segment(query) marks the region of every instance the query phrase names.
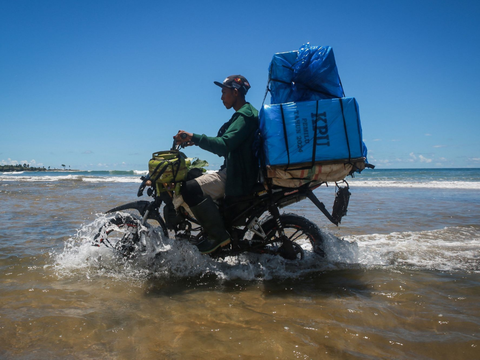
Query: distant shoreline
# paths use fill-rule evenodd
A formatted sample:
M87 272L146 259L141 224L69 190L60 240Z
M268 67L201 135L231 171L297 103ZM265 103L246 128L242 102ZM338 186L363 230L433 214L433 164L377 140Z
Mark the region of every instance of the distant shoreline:
M55 169L37 168L33 168L15 167L15 165L12 169L12 166L0 166L0 172L52 172L79 172L83 170L73 169Z

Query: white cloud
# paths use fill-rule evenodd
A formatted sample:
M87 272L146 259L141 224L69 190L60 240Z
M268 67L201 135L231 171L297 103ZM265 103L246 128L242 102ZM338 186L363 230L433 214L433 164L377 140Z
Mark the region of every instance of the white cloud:
M30 166L35 167L39 167L43 166L43 163L37 163L36 160L33 159L29 161L25 160L17 161L18 160L13 160L10 158L9 158L6 160L1 159L3 160L0 163L0 165L20 165L27 164Z
M428 163L432 162L432 159L427 158L422 155L415 155L412 151L409 155L410 157L409 162L414 162L418 160L423 163Z
M425 158L423 155L419 155L420 162L423 162L428 163L432 162L432 159Z
M1 165L18 165L18 161L14 160L11 160L9 157L7 161L6 161L2 159Z

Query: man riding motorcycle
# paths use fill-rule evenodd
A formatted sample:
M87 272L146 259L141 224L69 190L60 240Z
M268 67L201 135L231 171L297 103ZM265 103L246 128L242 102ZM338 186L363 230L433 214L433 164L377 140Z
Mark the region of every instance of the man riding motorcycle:
M214 83L222 88L222 95L221 99L227 110L233 108L235 112L229 121L222 126L215 137L211 137L179 130L174 139L177 144L196 145L203 149L225 158L224 164L217 172L203 175L197 178L185 182L181 193L185 201L206 232L207 236L202 242L197 245L201 253L207 254L230 243L230 236L225 228L222 216L214 201L224 197L235 196L243 196L252 193L253 188L257 181L258 169L258 163L253 148L253 144L258 127L258 112L251 104L246 101L245 96L251 86L246 78L240 75L233 75L228 77L222 83L214 81Z

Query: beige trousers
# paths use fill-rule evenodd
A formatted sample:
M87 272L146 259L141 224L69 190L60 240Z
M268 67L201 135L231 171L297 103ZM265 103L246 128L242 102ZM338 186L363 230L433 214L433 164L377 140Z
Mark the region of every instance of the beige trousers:
M208 195L214 200L224 197L225 193L226 173L226 169L212 173L205 174L195 179L202 189L203 193L206 197Z
M212 173L205 174L195 179L200 186L202 190L204 195L209 195L214 201L224 197L225 192L226 174L226 169ZM183 206L191 215L193 215L190 210L187 204L183 201L183 197L180 195L175 195L173 202L175 209L178 209L179 206Z

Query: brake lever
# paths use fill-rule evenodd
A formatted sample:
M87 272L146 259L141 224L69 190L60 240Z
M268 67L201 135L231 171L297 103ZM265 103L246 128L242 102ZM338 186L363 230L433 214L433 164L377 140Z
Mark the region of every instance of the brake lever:
M179 145L176 144L176 140L174 138L173 142L173 146L172 144L171 150L177 150L179 149Z
M181 148L185 148L187 142L183 142L177 145L176 142L175 138L173 141L173 144L171 150L179 150ZM187 138L187 134L183 133L180 136L181 139L185 139Z

